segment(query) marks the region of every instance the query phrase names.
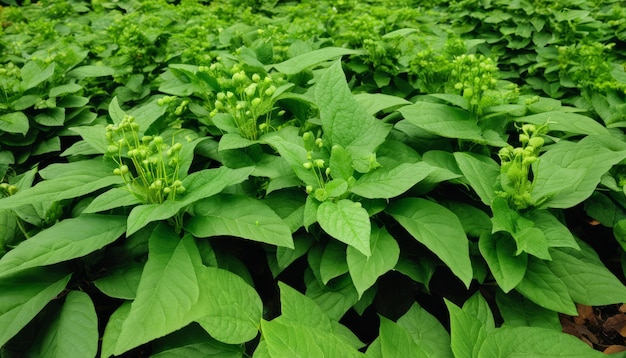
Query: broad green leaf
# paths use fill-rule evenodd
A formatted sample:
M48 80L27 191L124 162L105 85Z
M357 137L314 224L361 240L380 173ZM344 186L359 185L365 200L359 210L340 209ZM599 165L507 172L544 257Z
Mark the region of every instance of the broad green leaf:
M462 310L466 312L479 319L483 325L486 331L489 332L495 329L495 323L494 318L488 303L479 291L471 296L462 306Z
M305 276L306 291L305 295L313 300L326 314L332 320L339 321L352 306L358 302L358 294L349 276L345 275L339 277L328 285L324 285L309 271Z
M549 260L550 256L548 249L548 243L543 231L535 227L533 221L527 219L523 217L516 211L510 208L506 200L500 197L493 199L492 207L493 215L492 222L493 224L492 233L502 232L506 232L512 235L515 240L517 248L515 255L520 255L523 251L542 259Z
M470 185L478 195L483 203L490 206L495 196L495 185L500 174L500 166L491 158L473 153L455 152L454 155L459 168Z
M226 133L220 137L219 145L218 150L221 151L232 149L246 148L253 145L258 142L243 137L237 133Z
M212 267L204 267L198 271L198 278L202 296L201 305L202 315L195 320L214 338L222 342L232 344L240 344L250 341L257 336L262 316L263 307L261 299L255 289L247 284L240 276L229 271Z
M63 305L60 311L50 325L44 328L44 332L37 343L27 352L34 356L57 358L68 357L96 357L98 349L98 319L94 305L90 298L86 293L79 291L70 291L66 297Z
M324 139L328 141L331 147L338 144L342 146L350 153L353 160L353 166L357 171L365 173L369 170L375 157L375 150L385 139L391 128L367 113L355 100L346 81L345 75L342 70L340 60L327 69L323 71L315 87L315 94L316 102L320 110L320 117L324 134Z
M58 86L57 86L50 89L49 93L49 97L58 97L67 94L71 94L81 90L84 87L80 85L75 83L70 83Z
M12 113L4 114L0 116L0 130L5 132L14 133L19 133L25 136L29 129L29 121L27 116L22 112L14 112Z
M167 111L167 106L158 106L157 99L153 99L153 100L142 105L134 107L126 112L127 114L135 117L135 122L140 125L139 130L141 134L145 131L158 119Z
M182 181L186 189L185 195L174 200L167 200L160 204L150 204L140 205L133 208L128 217L128 224L127 234L130 235L142 228L149 223L160 220L164 220L174 216L183 208L203 198L207 198L220 192L228 186L240 183L246 180L253 168L230 169L225 167L221 167L216 169L208 169L192 173L184 179Z
M76 173L42 181L33 187L25 190L20 190L14 195L0 199L0 209L13 209L36 202L53 202L82 196L109 186L123 184L123 180L118 176L114 176L107 166L103 166L99 169L95 169L90 173ZM66 164L67 167L60 165L58 169L71 168L71 164ZM46 174L45 169L39 172L42 177ZM67 173L73 173L69 169Z
M221 343L210 336L206 331L196 324L192 324L180 330L166 336L156 341L152 345L152 353L151 358L155 357L166 358L203 358L207 357L220 358L242 358L245 354L243 345L232 345Z
M532 221L535 227L541 230L545 236L545 238L549 247L567 247L579 250L579 246L569 228L559 221L549 210L535 209L524 213L523 217Z
M626 158L626 145L610 136L590 135L575 143L562 140L550 148L545 154L540 157L533 192L535 198L548 197L541 207L565 208L572 207L590 197L604 174L614 165Z
M513 239L506 234L490 233L484 233L479 240L479 248L482 255L490 269L500 288L505 292L511 291L524 278L527 265L528 255L524 252L516 256L516 245Z
M397 325L402 327L410 334L414 341L423 351L425 357L440 358L452 357L450 335L443 326L437 319L416 303L411 306L411 307L403 316L398 319Z
M188 235L181 239L166 224L161 224L154 230L149 240L149 251L148 260L144 267L135 298L127 317L122 326L114 353L118 355L147 342L177 330L187 325L198 317L199 312L197 304L200 298L200 284L196 272L196 268L201 261L200 255L192 237Z
M360 298L366 290L375 284L378 278L395 267L399 259L400 249L398 244L394 238L389 234L385 228L379 228L375 225L372 225L371 236L370 240L371 256L367 257L353 247L349 246L346 252L347 263L351 277Z
M108 111L109 115L114 123L116 124L120 124L126 114L122 109L119 104L119 102L117 98L117 96L116 96L111 99L111 100L108 107Z
M429 257L421 257L417 260L410 257L401 255L399 258L394 270L408 277L414 281L423 284L427 291L431 279L437 267L437 262L433 259L429 259Z
M66 219L43 231L23 242L0 259L0 277L5 277L20 271L33 267L50 265L84 256L102 248L118 239L125 232L125 217L110 215L97 215L87 214L74 218Z
M261 321L261 327L264 340L266 343L269 354L273 357L291 357L295 358L324 357L333 358L362 357L361 353L346 342L342 338L337 336L330 331L298 324L296 323L289 323L276 319L272 321Z
M589 216L598 221L603 225L607 227L613 227L626 218L626 211L617 205L616 202L606 195L597 191L592 194L592 196L584 202L585 211Z
M581 250L576 250L569 248L560 248L550 249L554 260L545 263L551 271L564 282L568 289L569 294L574 302L592 306L598 306L626 302L626 288L623 283L608 270L599 258L594 250L585 243L580 242Z
M398 111L404 116L405 120L429 132L445 138L455 138L469 140L482 144L488 143L488 141L482 137L482 131L473 117L466 111L462 109L443 104L424 102L419 102L400 108Z
M303 167L303 163L307 162L307 151L304 146L304 142L297 127L289 126L277 132L272 132L262 137L261 141L268 144L274 148L292 167L297 176L307 185L317 185L317 179L312 170L308 170Z
M467 235L478 238L484 233L490 233L492 229L491 219L486 212L472 205L456 201L445 201L440 203L443 205L455 214L459 219Z
M75 68L66 73L65 76L80 79L95 77L111 76L115 74L115 70L110 67L102 65L83 65Z
M531 123L539 126L548 123L548 127L550 131L559 131L573 134L594 135L592 134L603 135L609 135L610 133L607 128L602 125L592 118L574 113L557 110L516 118L515 119L516 122L527 123Z
M346 245L335 240L331 240L326 244L321 257L320 266L320 278L325 285L332 279L340 276L348 272L348 264L346 260Z
M3 346L24 327L53 299L64 290L71 276L64 272L58 271L48 268L34 268L0 280L0 346Z
M109 318L104 331L102 342L102 350L101 357L106 358L114 355L115 348L121 332L122 326L130 311L132 303L131 301L124 301L111 315Z
M557 331L561 331L562 327L559 318L559 313L542 307L536 304L514 291L505 294L501 291L496 291L496 302L503 319L504 319L504 326L509 327L524 327L528 326L548 328Z
M344 48L336 47L326 47L303 54L289 59L278 64L270 65L280 72L289 75L296 74L308 68L345 55L358 54L360 51Z
M74 132L78 134L92 147L99 153L102 154L106 153L107 148L108 144L107 138L103 135L105 132L105 125L88 125L90 126L72 127L68 128Z
M423 244L438 256L468 288L473 276L467 238L459 220L451 211L436 203L420 198L405 198L390 204L386 211L406 229L415 239Z
M288 322L328 331L332 331L331 321L325 313L311 298L307 297L291 287L279 281L278 285L280 290L281 315L279 319Z
M466 309L462 309L446 299L443 299L448 309L450 316L451 346L452 351L455 357L480 357L478 353L489 332L480 319Z
M281 269L283 269L287 267L296 260L308 252L310 247L314 244L315 240L313 236L305 234L303 235L297 234L293 236L294 248L289 248L281 246L276 248L276 255L278 267Z
M416 163L403 163L391 168L382 167L376 168L360 177L352 187L350 191L356 194L369 199L381 198L386 199L392 198L401 195L426 177L436 169L424 162Z
M29 61L22 67L21 72L22 81L20 87L23 92L35 87L50 78L54 74L55 64L56 63L52 63L44 68L40 67L38 63L34 61Z
M415 341L410 333L402 326L380 315L380 332L379 336L381 348L381 357L426 357L427 355L423 348Z
M142 275L143 265L136 263L130 263L130 264L111 269L107 276L98 279L93 282L96 287L102 292L108 296L114 298L131 300L136 297L137 289Z
M43 126L53 127L54 126L63 126L65 122L66 116L65 112L65 108L61 108L57 107L58 108L49 108L44 112L38 114L33 118L35 122Z
M373 115L379 112L389 110L398 107L413 104L410 102L403 98L396 96L379 93L360 93L354 95L355 100L365 109L368 114Z
M83 213L93 213L105 211L121 207L130 206L140 204L139 200L129 192L128 188L122 187L117 187L109 190L97 196L83 211Z
M317 219L322 229L332 237L348 245L353 247L368 257L371 255L370 242L370 238L371 226L368 213L360 204L346 199L342 199L336 203L329 201L324 202L318 207L317 214Z
M525 276L521 282L516 286L516 290L529 299L540 306L555 311L574 316L578 315L575 305L569 293L569 290L562 277L554 274L546 262L529 255L527 268Z
M191 211L194 216L186 222L185 228L197 237L208 237L228 235L285 247L294 248L291 230L279 216L269 207L261 201L243 195L219 194L195 203Z
M589 347L586 343L574 336L550 329L535 327L521 327L505 328L504 327L496 330L486 338L478 354L482 358L534 357L563 357L572 358L579 357L581 358L606 357L606 355Z
M111 160L107 160L102 157L95 157L97 158L90 159L67 163L52 164L40 170L39 173L42 178L46 180L58 179L63 178L68 179L76 176L89 175L97 175L103 177L112 174L117 165Z

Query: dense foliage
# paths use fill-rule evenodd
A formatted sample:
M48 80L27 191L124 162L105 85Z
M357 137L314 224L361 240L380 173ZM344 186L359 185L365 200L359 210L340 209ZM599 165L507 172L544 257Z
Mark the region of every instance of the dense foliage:
M0 356L92 357L96 356L219 357L421 357L600 356L598 351L562 331L559 315L577 316L577 304L600 306L626 302L626 135L626 8L617 0L542 1L538 0L386 1L166 0L42 0L37 2L0 1L0 159ZM604 229L602 237L591 237L579 228L591 219Z

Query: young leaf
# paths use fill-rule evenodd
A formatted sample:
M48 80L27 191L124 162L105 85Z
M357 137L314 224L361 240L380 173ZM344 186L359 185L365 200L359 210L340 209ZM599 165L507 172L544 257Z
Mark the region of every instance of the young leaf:
M202 314L199 318L195 319L211 336L219 341L230 344L241 344L252 340L257 335L262 316L263 307L261 299L255 289L247 284L241 277L229 271L212 267L203 267L198 272L199 286L201 291L200 308Z
M396 96L392 95L388 95L380 93L360 93L354 95L355 100L365 109L368 114L373 115L379 112L389 110L398 107L413 104L410 102L403 98Z
M569 293L568 288L562 279L562 276L555 275L550 269L546 262L530 255L528 259L528 264L525 276L521 282L516 286L516 290L529 299L540 306L552 310L574 316L578 314L574 303Z
M351 155L354 162L353 166L357 171L365 173L370 169L371 161L374 157L375 150L385 139L391 127L379 121L367 113L356 101L351 92L341 67L341 62L337 61L322 73L315 87L315 94L316 102L320 109L320 117L325 138L329 143L331 147L338 144L344 147Z
M298 324L321 329L327 331L332 331L331 321L325 313L311 298L307 297L291 287L279 281L281 309L281 315L279 319Z
M149 223L160 220L164 220L174 216L183 208L201 199L209 197L218 193L228 186L240 183L246 179L252 170L252 168L246 167L247 168L232 169L225 167L221 167L216 169L209 169L195 172L188 176L182 181L184 186L187 190L182 199L172 200L167 200L160 204L149 204L137 206L131 211L128 217L128 226L127 235L134 233Z
M440 358L453 357L450 342L450 335L438 320L415 302L411 307L403 316L398 319L397 325L402 327L412 336L413 340L423 351L425 357Z
M374 169L360 177L352 187L350 191L365 198L372 199L378 198L389 199L401 195L426 177L436 169L424 162L416 163L402 163L397 166L390 168L384 166Z
M14 112L11 113L0 115L0 130L10 133L18 133L24 135L28 132L29 128L29 121L27 116L22 112Z
M280 63L272 65L277 71L289 75L296 74L310 67L314 66L341 56L355 54L359 53L359 51L345 48L335 47L326 47L297 56Z
M50 325L44 328L44 332L40 340L32 346L28 353L33 356L43 356L55 358L68 357L96 357L98 349L98 321L94 305L89 297L86 293L79 291L70 291L60 311Z
M504 292L508 292L514 288L524 278L526 271L528 256L525 252L516 255L516 245L513 239L506 234L498 233L484 233L479 240L479 249L483 257L487 263L498 285Z
M112 269L108 275L94 281L94 285L102 292L108 296L114 298L131 300L136 297L137 289L142 275L143 265L138 263L130 263L130 264Z
M310 272L305 273L306 296L312 299L326 314L330 319L336 321L340 320L351 307L358 302L358 294L349 276L345 275L339 277L328 286L324 285Z
M346 199L343 199L336 203L329 201L323 202L319 207L317 211L317 220L324 231L334 238L348 245L353 247L368 257L371 255L370 244L370 236L371 226L368 213L360 204Z
M380 315L380 334L379 336L381 348L381 357L426 357L427 355L423 348L418 345L411 335L405 328L394 322Z
M459 220L451 211L436 203L420 198L404 198L393 203L385 210L397 221L417 240L426 246L439 257L468 288L473 276L467 238Z
M26 269L34 267L50 265L80 257L100 249L118 239L125 232L125 218L121 216L105 215L95 215L87 214L74 218L66 219L43 231L21 243L17 247L6 254L0 260L0 277L5 277Z
M592 118L579 114L557 110L522 117L514 119L516 122L527 123L531 123L540 126L549 123L549 130L567 132L573 134L577 134L590 135L594 134L601 135L609 135L610 133L605 127Z
M120 207L129 206L140 204L139 200L129 192L127 188L123 187L119 187L117 188L113 188L97 196L83 211L85 214L105 211Z
M367 257L353 247L349 246L346 252L346 257L350 275L360 298L366 290L375 284L378 278L387 272L393 269L398 261L400 249L396 241L387 231L384 227L379 229L376 225L372 225L370 244L371 252L371 256Z
M524 213L523 217L533 222L534 226L542 231L545 236L546 241L549 247L567 247L579 250L580 248L570 229L555 217L550 211L541 209L535 209Z
M194 217L187 221L185 228L197 237L208 237L224 235L228 235L290 248L294 248L291 230L285 223L274 211L261 201L245 196L225 194L221 194L196 202L191 210Z
M331 279L338 277L348 272L348 264L346 260L346 245L334 240L330 240L325 246L320 263L320 276L322 283L326 285Z
M200 255L192 237L188 235L181 239L170 229L162 223L154 231L149 240L149 255L142 274L137 290L137 294L126 319L122 325L114 353L118 355L140 345L184 327L199 316L198 303L200 296L200 291L196 268L201 261Z
M519 327L505 328L504 327L496 330L486 338L478 354L480 358L531 357L535 356L550 357L562 357L573 358L577 357L581 358L606 357L602 352L594 350L581 340L571 335L550 329L535 327Z
M480 357L478 353L489 332L482 321L468 310L460 308L446 299L443 299L450 314L451 348L455 357Z
M0 346L4 346L7 342L32 320L50 301L63 291L69 281L71 276L64 272L51 269L37 268L33 268L0 280L0 321Z
M33 61L29 61L22 67L21 72L22 81L20 86L23 93L24 92L35 87L50 78L54 74L55 64L54 62L42 69L37 62Z
M106 358L113 356L122 328L122 326L130 311L132 303L129 301L124 301L110 316L105 328L102 341L102 350L101 357Z

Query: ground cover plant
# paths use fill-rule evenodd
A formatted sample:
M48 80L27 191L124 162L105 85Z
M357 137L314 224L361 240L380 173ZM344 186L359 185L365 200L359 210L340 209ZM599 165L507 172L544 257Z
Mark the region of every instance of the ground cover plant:
M422 357L596 356L625 349L626 255L626 105L626 11L619 1L463 1L423 3L419 1L139 1L1 1L0 13L0 356L73 357L266 357L317 356Z

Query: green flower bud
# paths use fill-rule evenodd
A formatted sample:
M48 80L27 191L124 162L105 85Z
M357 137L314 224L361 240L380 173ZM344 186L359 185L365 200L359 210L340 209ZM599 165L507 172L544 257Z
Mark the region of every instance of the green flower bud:
M323 168L325 164L325 161L322 159L318 159L314 160L314 162L315 166L319 168Z
M543 138L541 137L531 137L528 144L536 148L539 148L543 146L545 142Z
M313 167L313 163L309 162L305 162L304 164L303 162L303 167L308 170L312 168Z

